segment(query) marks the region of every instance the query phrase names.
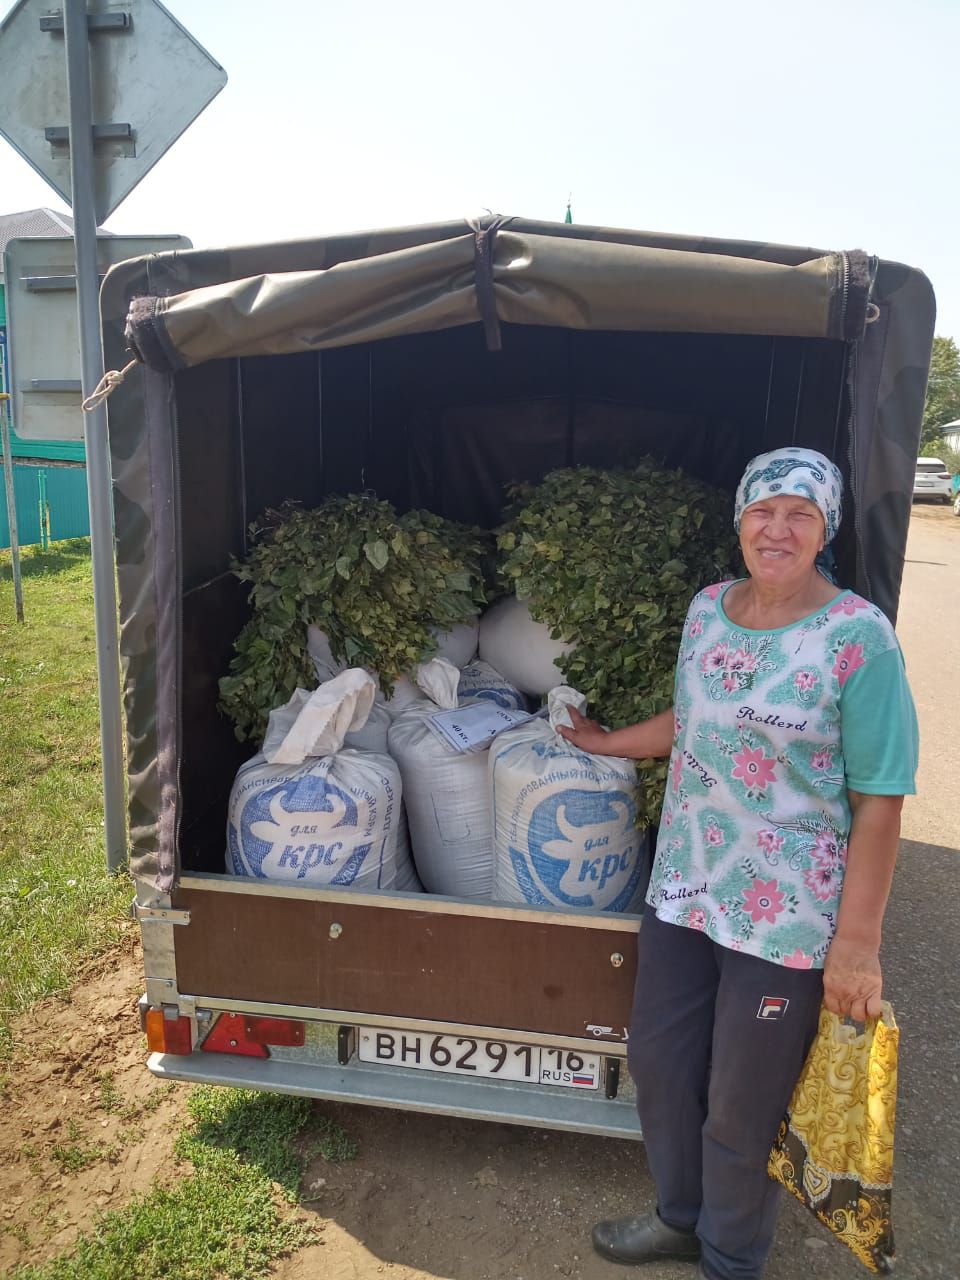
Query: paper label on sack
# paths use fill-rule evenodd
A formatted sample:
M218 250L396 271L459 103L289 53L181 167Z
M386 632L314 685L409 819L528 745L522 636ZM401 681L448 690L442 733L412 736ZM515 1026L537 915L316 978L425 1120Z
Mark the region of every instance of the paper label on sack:
M427 719L433 730L445 743L461 753L471 752L486 746L496 735L534 718L528 713L510 710L485 702L468 705L454 710L436 712Z

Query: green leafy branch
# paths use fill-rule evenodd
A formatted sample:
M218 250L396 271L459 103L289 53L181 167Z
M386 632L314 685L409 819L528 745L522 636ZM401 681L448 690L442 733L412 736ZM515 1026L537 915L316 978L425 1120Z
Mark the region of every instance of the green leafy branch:
M262 737L270 710L288 700L297 686L312 687L316 678L307 647L307 627L313 623L326 633L336 659L376 671L388 696L394 681L436 650L435 634L475 617L486 602L485 563L491 549L488 535L418 509L399 516L391 505L366 495L332 496L317 509L308 511L289 506L273 514L270 526L252 530L254 545L245 563L233 565L238 578L249 583L252 616L237 639L229 673L220 681L221 709L233 719L239 739Z
M520 486L511 491L511 514L497 536L503 578L517 596L528 601L532 616L550 627L552 636L577 646L558 662L566 680L588 698L592 713L609 725L624 725L656 714L671 705L676 658L687 608L695 591L734 572L736 549L730 499L680 471L668 472L646 459L629 472L581 468L553 471L539 486ZM658 820L666 777L665 761L642 761L639 819L646 824Z

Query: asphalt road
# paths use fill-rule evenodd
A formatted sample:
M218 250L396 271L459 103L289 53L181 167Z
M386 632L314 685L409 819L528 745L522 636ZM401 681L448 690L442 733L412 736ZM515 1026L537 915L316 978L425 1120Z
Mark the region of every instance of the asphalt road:
M960 1278L960 1019L960 922L954 913L960 869L960 667L955 646L960 616L960 522L947 507L916 503L911 524L897 627L920 720L921 758L917 795L905 801L900 858L887 915L882 956L886 995L894 1007L901 1033L893 1215L898 1254L896 1274L903 1280ZM845 1280L866 1274L861 1265L833 1245L817 1245L826 1238L818 1226L811 1230L801 1206L790 1203L785 1207L776 1247L766 1273L770 1280L798 1280L813 1275Z
M947 508L916 504L911 524L898 627L921 726L921 760L917 795L905 803L901 854L887 918L883 955L887 995L894 1006L901 1029L901 1062L895 1176L895 1218L901 1262L896 1271L900 1277L960 1277L960 1211L956 1202L960 1180L960 985L958 979L960 924L954 912L960 868L960 703L957 696L960 667L955 646L960 610L960 520Z

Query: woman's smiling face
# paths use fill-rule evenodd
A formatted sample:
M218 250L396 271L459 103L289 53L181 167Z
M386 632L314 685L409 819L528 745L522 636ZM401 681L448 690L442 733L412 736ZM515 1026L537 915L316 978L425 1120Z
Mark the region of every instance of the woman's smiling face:
M741 515L740 544L748 573L758 584L790 588L801 583L813 571L817 555L824 545L825 523L821 512L813 500L793 495L778 495L760 500L746 508Z

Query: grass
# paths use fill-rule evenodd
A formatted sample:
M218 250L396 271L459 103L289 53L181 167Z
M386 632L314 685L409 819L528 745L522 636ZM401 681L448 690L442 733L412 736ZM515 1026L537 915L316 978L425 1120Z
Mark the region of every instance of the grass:
M132 890L126 877L108 877L104 866L100 753L89 543L81 540L23 553L25 624L15 623L9 555L0 552L0 1059L12 1050L9 1019L40 998L73 987L81 962L105 950L132 929L125 912ZM18 1280L216 1280L222 1277L248 1280L268 1273L274 1261L309 1240L312 1230L289 1208L300 1201L299 1185L305 1164L318 1154L331 1161L353 1158L357 1149L340 1127L315 1113L308 1100L201 1086L190 1095L191 1125L175 1141L185 1174L169 1187L156 1186L119 1210L100 1215L72 1250L43 1264L20 1267L8 1274ZM31 1171L39 1177L48 1157L64 1177L76 1174L98 1161L114 1159L116 1149L88 1140L77 1122L70 1120L60 1141L45 1153L32 1143L20 1150ZM126 1104L110 1070L97 1077L99 1109L124 1121L159 1105L166 1090L156 1090L138 1106ZM25 1226L14 1229L26 1241Z
M277 1183L284 1198L291 1204L299 1200L299 1183L305 1159L294 1144L294 1139L309 1125L313 1105L308 1099L237 1090L200 1087L189 1097L188 1108L194 1120L194 1128L180 1139L178 1153L192 1156L198 1148L233 1151L239 1159L258 1169L272 1182Z
M221 1091L199 1089L188 1105L197 1123L197 1137L214 1146L230 1146L246 1159L260 1166L281 1188L285 1197L292 1203L299 1201L299 1182L305 1162L318 1155L330 1163L340 1163L357 1157L357 1147L340 1126L328 1118L314 1113L310 1099L295 1097L279 1097L247 1091L234 1091L225 1102ZM309 1140L300 1152L291 1148L288 1140L291 1130L309 1132Z
M162 1280L217 1280L222 1277L246 1280L269 1273L273 1261L306 1243L313 1236L310 1227L276 1202L298 1203L301 1173L315 1146L311 1140L312 1104L303 1099L201 1086L192 1092L188 1105L194 1123L177 1138L176 1154L193 1166L193 1172L170 1188L158 1187L132 1200L124 1209L101 1215L92 1231L82 1237L73 1250L46 1263L18 1268L10 1273L10 1280ZM321 1120L322 1137L336 1139L337 1150L356 1153L345 1134L329 1120Z
M107 1113L121 1113L125 1110L122 1096L119 1091L114 1081L113 1072L108 1070L100 1072L98 1079L100 1091L99 1105L101 1110Z
M130 927L124 914L133 891L125 877L108 877L104 865L99 727L89 540L56 543L47 552L27 547L22 556L25 623L16 623L9 552L0 553L0 1057L9 1056L12 1046L8 1019L42 997L71 988L80 963L114 944Z
M110 1156L110 1150L102 1143L91 1143L86 1141L78 1124L73 1119L67 1122L66 1142L57 1143L51 1148L50 1156L62 1174L75 1173Z

